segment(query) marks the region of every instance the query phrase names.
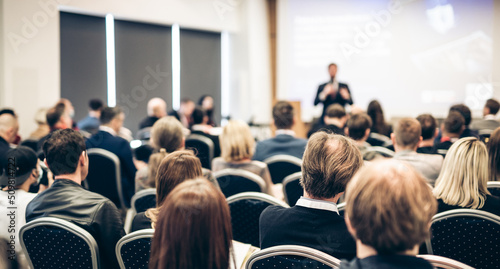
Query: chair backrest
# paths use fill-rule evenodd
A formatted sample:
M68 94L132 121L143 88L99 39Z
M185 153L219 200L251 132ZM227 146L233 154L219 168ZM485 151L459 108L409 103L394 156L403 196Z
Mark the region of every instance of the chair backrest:
M239 193L246 192L264 192L266 185L265 181L259 176L251 172L245 170L239 169L228 168L213 173L213 176L216 178L220 188L226 197L226 198Z
M487 187L491 194L495 196L500 197L500 181L490 181L488 182L487 183Z
M470 209L456 209L443 212L436 215L432 218L431 233L431 238L426 241L427 250L429 254L442 256L456 260L477 268L491 268L500 264L500 216L485 211Z
M285 207L289 207L288 205L269 195L261 193L249 192L245 192L226 198L231 212L231 219L233 235L233 239L240 242L250 244L256 247L260 247L259 230L259 221L260 215L269 205L275 205Z
M300 184L300 178L302 177L302 173L300 172L296 172L286 177L283 181L283 191L285 200L290 206L294 206L298 200L303 194L303 189L301 185Z
M375 146L386 147L392 145L392 140L388 137L384 135L377 133L375 133L371 132L368 138L367 142L371 144L369 145Z
M74 224L61 219L51 217L37 218L20 228L20 240L21 246L31 268L91 268L95 269L100 267L99 262L99 252L97 243L90 233Z
M473 269L473 267L471 267L465 264L449 258L433 255L418 255L418 257L422 258L428 261L433 266L437 269Z
M197 155L201 162L203 168L211 169L211 163L214 156L214 149L215 147L213 142L210 138L197 134L190 134L185 141L185 148L192 148L196 149Z
M274 184L282 183L283 179L296 172L300 172L301 170L302 160L296 157L288 155L275 155L262 161L267 164L272 180Z
M137 214L138 213L145 212L147 209L156 207L156 189L154 188L148 188L150 189L145 189L140 191L135 194L134 195L131 200L131 205L133 212Z
M314 269L339 268L340 264L340 260L318 250L303 246L289 245L282 245L263 249L252 254L247 261L246 266L247 269L258 269L275 268L279 269L292 268L309 268Z
M384 157L390 158L394 157L395 152L391 150L384 147L376 146L371 146L373 147L368 147L365 151L364 155L366 155L371 153L380 155Z
M98 193L110 199L119 208L126 208L122 190L120 164L120 160L114 153L100 148L92 148L87 151L89 159L89 169L87 177L84 182L90 191Z
M136 134L136 139L141 140L150 140L151 132L151 128L153 127L145 127L147 128L140 129Z
M143 230L139 230L132 233L128 234L123 237L117 242L115 250L117 259L121 269L131 268L138 269L142 268L147 269L149 265L152 238L154 233L154 229L145 229Z

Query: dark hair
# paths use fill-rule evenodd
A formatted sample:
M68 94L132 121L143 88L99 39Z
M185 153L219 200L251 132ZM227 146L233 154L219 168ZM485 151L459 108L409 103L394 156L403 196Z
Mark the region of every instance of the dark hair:
M288 129L292 127L294 119L294 109L292 105L288 102L284 101L279 101L274 105L272 113L274 121L274 123L277 129Z
M341 118L347 115L346 114L344 107L339 104L333 104L329 106L328 107L325 114L328 118Z
M486 102L485 107L487 107L492 115L496 115L498 112L500 108L500 103L494 99L488 99Z
M470 124L472 118L471 114L471 110L466 105L462 104L459 104L451 106L449 112L455 111L458 112L463 116L464 120L465 120L464 125L467 126Z
M208 180L202 178L183 182L173 189L164 202L164 206L160 211L151 246L151 252L149 268L160 269L166 268L173 269L226 269L230 268L232 237L231 219L229 207L223 194L212 185Z
M0 110L0 115L7 114L9 114L15 117L17 117L17 115L16 115L14 110L9 108L5 108Z
M201 96L198 101L197 105L202 106L203 102L205 99L205 98L210 97L213 99L213 97L207 94L205 94Z
M495 129L491 135L489 141L487 145L488 146L489 164L491 181L498 181L500 176L500 127L496 129Z
M181 99L181 103L184 104L184 103L193 102L190 98L185 97Z
M48 110L46 114L47 123L51 129L52 128L53 128L61 118L62 116L65 112L65 107L64 103L58 103L53 107Z
M150 145L146 144L138 147L133 150L134 155L135 159L139 160L140 161L148 162L149 158L153 152L153 148Z
M446 132L454 134L461 134L463 128L465 124L465 122L464 118L460 113L455 111L451 111L448 115L446 119L444 121L444 128Z
M371 128L370 127L372 126L372 122L370 117L365 113L358 113L360 114L355 114L351 116L347 123L348 130L349 134L349 137L353 138L354 140L358 140L362 139L365 135L366 130Z
M89 102L89 106L92 111L94 111L101 110L103 107L104 106L102 101L99 99L91 99Z
M328 65L328 69L332 66L338 67L337 66L337 64L333 63L331 63Z
M74 173L76 170L80 156L86 149L84 138L79 132L71 129L62 129L51 132L43 144L43 151L49 168L55 176Z
M100 119L101 124L106 124L110 123L113 119L117 117L122 113L123 113L122 109L120 107L116 106L117 107L107 107L103 108L101 112Z
M433 138L435 134L437 126L437 122L435 118L430 114L421 114L423 115L419 115L416 119L420 122L421 126L421 133L423 140L427 140Z
M367 109L367 113L370 118L371 118L372 122L371 132L380 134L385 135L389 135L390 129L390 127L385 121L383 110L380 104L377 100L372 100L369 104Z
M193 124L199 124L203 123L203 120L206 115L206 111L201 107L195 107L192 114Z

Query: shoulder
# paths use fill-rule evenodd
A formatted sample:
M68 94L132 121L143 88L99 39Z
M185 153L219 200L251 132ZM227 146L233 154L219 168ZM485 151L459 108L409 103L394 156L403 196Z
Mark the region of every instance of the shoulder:
M249 164L256 167L260 169L265 169L267 168L267 164L263 162L255 160L254 160L249 163Z
M294 209L293 207L291 208L285 208L281 206L268 206L261 214L260 218L263 220L271 218L273 219L276 218L281 215L286 214L290 211Z

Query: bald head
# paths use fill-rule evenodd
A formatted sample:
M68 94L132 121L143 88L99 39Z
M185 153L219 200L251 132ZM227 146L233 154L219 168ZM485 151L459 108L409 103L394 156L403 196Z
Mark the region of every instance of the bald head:
M159 98L153 98L151 99L150 99L147 106L147 110L148 116L152 116L160 118L166 116L167 114L167 105L165 101L163 99Z
M15 138L16 138L19 127L17 118L11 114L6 113L1 115L0 116L0 136L8 142L10 143L14 142Z

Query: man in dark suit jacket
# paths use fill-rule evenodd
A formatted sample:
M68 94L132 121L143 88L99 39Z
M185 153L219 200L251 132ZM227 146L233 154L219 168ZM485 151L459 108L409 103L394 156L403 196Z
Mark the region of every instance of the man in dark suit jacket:
M301 159L304 152L307 141L306 139L295 138L295 134L293 130L291 130L294 124L295 120L294 110L292 105L285 101L278 101L273 108L273 116L274 124L276 127L276 137L258 142L256 148L253 158L254 160L263 161L268 158L275 155L289 155Z
M314 104L316 107L319 103L323 103L323 111L320 120L321 123L324 123L323 118L325 115L328 107L333 104L339 104L344 107L347 104L353 105L353 101L348 85L343 83L339 83L336 78L337 68L337 64L331 63L328 67L330 77L330 81L322 84L318 88Z
M128 207L131 198L135 192L135 174L137 170L134 164L133 159L132 151L128 142L124 139L118 136L117 136L125 118L123 111L118 107L107 107L102 110L100 118L101 124L99 131L86 141L86 148L99 148L104 149L113 153L118 157L120 161L122 181L122 191L125 199L125 203Z
M337 258L345 258L350 259L354 257L356 249L355 243L348 231L343 217L338 213L337 204L338 200L343 193L347 184L363 163L361 154L351 139L344 136L322 132L317 132L310 137L303 159L301 184L304 190L304 195L297 201L296 205L290 208L285 208L278 206L269 206L261 213L259 226L260 234L260 245L261 249L281 245L297 245L309 247L322 251Z

